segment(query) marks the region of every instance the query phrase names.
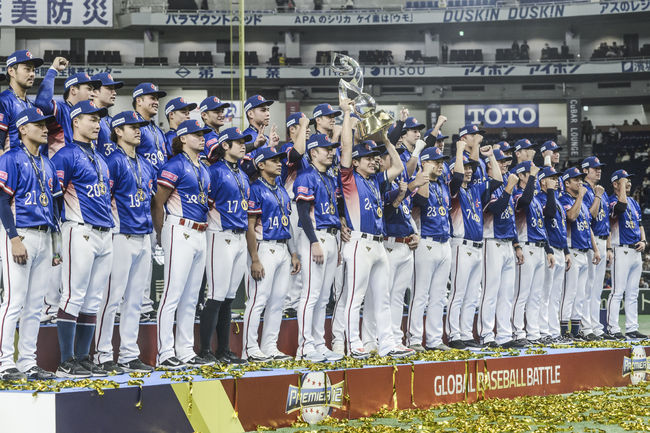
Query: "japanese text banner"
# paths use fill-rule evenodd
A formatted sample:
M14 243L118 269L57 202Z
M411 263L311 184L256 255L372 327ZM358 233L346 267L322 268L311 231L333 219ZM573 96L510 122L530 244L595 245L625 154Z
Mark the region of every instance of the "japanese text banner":
M18 27L43 26L70 27L113 27L113 0L0 0L0 26Z

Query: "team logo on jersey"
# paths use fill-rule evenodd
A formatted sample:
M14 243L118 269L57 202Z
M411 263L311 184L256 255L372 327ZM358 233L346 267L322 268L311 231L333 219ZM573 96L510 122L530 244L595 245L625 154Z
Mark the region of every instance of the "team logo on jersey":
M275 253L275 250L273 249L268 250L273 254Z
M467 255L470 256L472 255L472 252L468 251L467 250Z
M433 248L431 246L427 246L427 248L429 251Z
M371 251L371 247L366 247L366 248L368 252Z
M172 182L176 182L178 178L178 176L166 170L163 170L160 175L160 177L162 177Z
M318 423L331 414L332 408L339 408L343 407L344 386L344 380L333 385L325 371L305 373L299 380L299 386L290 385L288 391L286 406L286 413L291 413L300 409L302 418L310 424Z
M231 240L230 239L226 239L225 241L229 246L231 242Z
M631 384L636 385L645 379L648 369L648 362L644 347L638 346L631 349L630 357L624 357L623 364L623 369L622 373L623 377L630 376Z

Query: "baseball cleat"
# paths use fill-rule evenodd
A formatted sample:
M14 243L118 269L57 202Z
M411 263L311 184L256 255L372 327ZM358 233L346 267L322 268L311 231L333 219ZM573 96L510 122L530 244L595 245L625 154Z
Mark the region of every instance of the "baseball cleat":
M146 373L154 371L154 367L148 365L144 363L139 359L134 359L134 360L124 363L117 364L126 372L129 373L133 372L142 373Z
M407 347L419 353L424 352L427 350L420 344L412 344Z
M27 379L27 374L20 372L17 368L13 367L15 368L10 368L3 371L0 371L0 380L9 381L17 381L25 379Z
M647 338L647 335L641 333L637 330L629 332L628 332L624 335L628 338L633 339L643 339Z
M334 362L342 360L344 356L326 348L321 351L321 353L324 357L326 361L330 362Z
M100 364L99 363L99 367L109 373L120 374L124 374L125 372L116 362L112 361L108 361Z
M210 361L203 358L199 356L195 356L190 359L189 360L184 362L185 365L189 367L198 367L214 365L215 361Z
M61 363L58 368L55 375L59 378L71 378L73 379L88 378L92 377L92 372L83 367L82 365L73 359L69 359Z
M27 379L32 380L48 380L56 378L56 374L52 372L43 369L37 366L34 366L24 372L27 377Z
M159 363L158 367L165 370L179 370L185 368L185 364L179 360L179 359L174 356L171 357Z
M317 351L313 351L308 353L301 356L300 360L317 363L326 361L327 360L325 356L319 352ZM339 356L341 355L336 355Z
M86 357L79 360L78 363L85 369L91 372L93 377L104 377L108 375L108 372L98 365L93 363L88 357Z
M438 345L431 347L426 347L426 350L429 351L447 351L452 349L448 346L442 343Z
M350 355L352 358L359 359L367 359L370 357L370 353L369 353L363 348L359 348L357 349L353 349L350 351Z
M396 359L404 358L416 354L415 350L408 348L404 349L396 348L387 353L386 356Z
M251 362L268 362L273 360L272 357L266 355L259 350L251 352L248 356L248 361Z
M248 361L244 359L237 357L234 353L230 351L226 351L223 355L217 357L217 362L221 363L222 364L226 364L243 365L248 364Z

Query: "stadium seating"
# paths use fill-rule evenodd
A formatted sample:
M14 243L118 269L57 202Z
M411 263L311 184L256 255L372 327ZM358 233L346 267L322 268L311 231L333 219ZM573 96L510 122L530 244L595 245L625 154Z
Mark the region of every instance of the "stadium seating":
M213 65L212 54L208 51L180 51L178 61L180 65L200 65Z

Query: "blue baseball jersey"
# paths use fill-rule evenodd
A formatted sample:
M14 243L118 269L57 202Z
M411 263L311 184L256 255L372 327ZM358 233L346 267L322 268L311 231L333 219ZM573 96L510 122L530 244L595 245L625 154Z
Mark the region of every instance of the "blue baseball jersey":
M57 137L57 141L62 138L66 146L73 143L73 137L72 124L70 114L73 107L62 98L54 98L54 82L58 74L55 69L49 68L39 87L38 93L34 104L46 114L54 115L64 137Z
M393 204L389 199L389 194L396 193L399 188L398 180L403 177L401 176L389 184L385 185L380 185L383 190L387 190L384 195L384 235L392 237L405 237L414 233L414 229L411 223L411 212L412 202L410 194L408 192L397 208L393 206Z
M218 141L219 136L218 132L213 129L204 135L205 142L204 149L201 156L208 157L213 147L217 146L219 144Z
M408 162L412 156L410 152L406 147L407 146L403 146L405 150L399 155L401 161L404 168L402 177L408 181L407 176L406 166ZM419 160L412 175L413 178L421 168Z
M482 183L487 181L488 179L486 162L479 155L478 164L472 176L472 183ZM471 160L469 153L465 150L464 154L467 158Z
M425 237L429 236L443 238L448 238L451 234L451 229L449 216L450 204L450 194L448 186L445 182L438 179L439 180L429 182L429 197L427 199L418 194L413 197L413 206L419 210L420 232L421 236Z
M270 141L268 136L265 136L267 141L258 148L253 149L251 152L247 153L241 162L242 169L251 177L256 171L254 160L258 153L261 148L269 147ZM252 138L250 142L255 142L259 133L257 129L251 125L242 132L243 135L251 135Z
M112 118L109 116L100 119L100 129L97 140L97 151L105 157L110 156L116 149L116 145L111 140L111 132L110 123L112 122Z
M156 173L148 161L136 153L136 158L129 157L120 148L110 155L107 159L111 180L112 211L115 225L115 231L124 234L147 234L153 232L153 226L151 212L151 201L156 182Z
M591 223L591 216L587 207L583 199L581 205L580 212L576 220L567 225L567 239L569 248L582 249L588 249L592 248L590 227ZM575 200L570 194L566 193L560 195L560 201L566 212L575 204Z
M27 96L25 100L18 97L14 91L10 88L0 93L0 130L7 132L7 138L12 148L20 144L20 140L16 123L19 113L28 108L34 107L34 104ZM2 147L4 147L4 143L2 143Z
M386 172L381 172L374 175L367 179L359 174L352 168L341 167L339 175L345 207L345 215L348 227L352 230L368 233L374 235L382 235L384 232L383 217L383 192L379 184L387 184Z
M291 211L289 195L283 186L277 184L274 186L268 185L261 177L251 184L248 213L254 215L260 215L255 229L258 240L276 240L289 239L291 236L289 218Z
M207 214L209 210L208 201L208 195L210 187L210 175L205 165L201 161L197 167L186 155L181 153L171 158L163 165L158 173L158 185L167 187L173 190L165 204L165 209L167 214L203 223L207 221Z
M610 231L609 210L608 208L609 204L609 199L607 193L603 192L600 202L600 205L596 217L592 217L591 225L594 236L608 236ZM590 209L595 199L595 194L593 189L588 182L584 182L584 185L587 191L583 199L588 209Z
M614 207L618 201L617 195L611 195L609 205L611 220L611 242L615 245L631 245L635 244L641 240L641 234L640 230L642 217L640 206L632 197L627 197L627 208L621 215L615 216L613 212Z
M170 129L170 130L164 133L165 139L165 150L167 157L173 156L172 145L173 140L176 136L176 129Z
M505 192L505 187L507 183L507 177L503 175L504 183L491 194L489 203L485 206L484 213L484 221L483 225L485 238L505 239L513 239L517 238L515 217L515 203L513 195L510 195L506 208L498 215L493 214L489 209L489 205L497 201Z
M167 160L165 135L161 129L156 125L154 121L151 121L149 125L143 126L141 128L141 140L140 144L136 149L137 153L141 155L148 160L148 161L158 172Z
M282 183L289 194L290 198L294 201L295 197L294 188L294 183L299 172L310 167L309 161L306 155L304 153L303 156L298 162L290 162L288 157L282 160L282 169L280 177ZM294 146L293 142L286 142L280 148L280 152L286 152L287 156ZM327 173L331 175L330 169Z
M311 202L312 206L310 214L313 226L317 229L324 229L330 227L335 227L340 228L340 221L336 204L339 191L336 179L327 173L319 173L315 167L310 165L298 174L293 185L295 200L297 201L302 200ZM300 220L297 226L302 227Z
M484 196L490 181L473 183L466 188L461 187L459 192L451 198L451 217L453 237L463 239L479 242L483 240L483 220Z
M529 205L521 209L516 209L515 214L515 218L518 236L519 240L523 242L540 242L548 240L545 228L543 212L543 207L537 197L537 191L533 196ZM523 194L523 189L517 184L513 191L515 206Z
M559 195L557 191L551 191L555 196L556 204L555 215L551 218L544 217L544 223L548 239L549 245L555 248L562 249L567 248L567 235L566 212L564 208L560 203L559 199ZM541 190L537 195L537 198L544 209L548 199L547 193Z
M448 162L443 162L442 175L441 175L443 180L444 180L448 185L451 180L452 176L452 174L447 163Z
M237 163L233 165L222 159L208 167L210 178L210 188L209 197L211 206L208 216L209 225L211 229L220 230L246 230L248 226L248 217L247 213L250 190L249 178L239 167Z
M111 208L110 183L110 172L104 159L90 144L73 141L62 148L51 158L56 169L63 193L64 203L62 214L63 221L71 221L103 227L113 227L113 221Z
M53 198L60 196L61 191L55 167L47 157L41 155L30 158L27 149L20 144L0 156L0 186L8 195L12 197L11 206L14 214L16 227L22 228L43 225L49 225L54 231L57 227L57 216L54 211L53 204ZM44 206L41 200L41 193L45 193L48 201Z

